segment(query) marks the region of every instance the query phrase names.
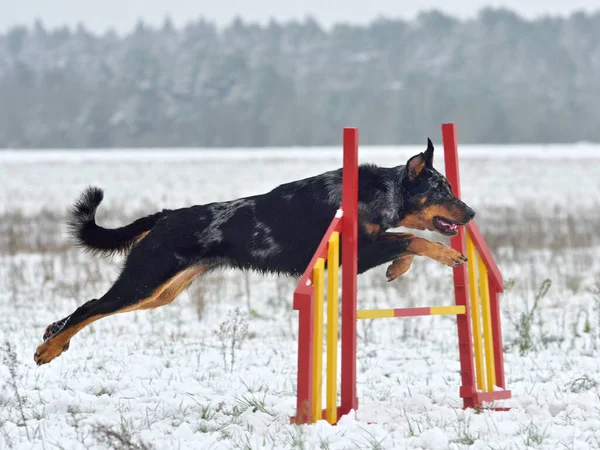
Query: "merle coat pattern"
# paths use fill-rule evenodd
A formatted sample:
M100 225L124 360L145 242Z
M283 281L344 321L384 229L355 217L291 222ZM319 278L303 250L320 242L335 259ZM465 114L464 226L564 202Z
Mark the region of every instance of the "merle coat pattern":
M121 252L127 255L123 269L115 283L101 298L88 301L67 317L48 326L34 357L37 364L48 363L69 347L71 337L91 322L116 313L157 307L169 303L201 273L225 267L300 276L309 264L314 252L341 203L342 171L338 169L305 179L280 185L268 193L234 200L163 211L139 219L119 229L105 229L95 223L95 213L104 196L99 188L88 188L73 207L69 224L75 242L92 253L109 254ZM368 164L359 166L358 272L362 273L380 265L392 262L385 273L390 281L407 271L415 255L424 255L450 266L463 264L467 258L450 248L407 233L389 232L392 228L401 227L436 231L447 236L457 234L457 226L466 225L476 213L453 195L446 178L433 168L433 145L429 139L426 151L414 156L404 165L388 168Z

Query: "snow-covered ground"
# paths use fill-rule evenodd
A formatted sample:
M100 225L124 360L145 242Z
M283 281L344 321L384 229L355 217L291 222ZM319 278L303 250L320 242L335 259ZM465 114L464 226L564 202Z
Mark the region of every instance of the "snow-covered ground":
M304 427L288 424L294 413L297 319L290 300L296 280L223 271L199 279L169 307L114 316L94 323L75 337L69 350L47 366L37 367L32 358L46 326L106 291L118 272L120 261L98 260L66 247L62 228L47 228L47 222L60 221L82 188L91 183L105 188L106 199L99 211L99 222L117 224L122 216L264 192L280 183L340 166L340 149L311 149L208 151L0 152L0 299L0 449L90 449L123 448L186 449L527 449L600 449L600 275L598 213L600 186L600 147L583 146L461 147L463 196L476 210L483 234L498 243L496 254L508 286L502 298L507 386L513 393L510 412L462 410L458 395L459 371L455 320L447 316L359 322L358 386L360 406L356 417L344 417L336 427L323 422ZM409 272L390 284L385 281L383 266L359 278L360 308L452 304L451 269L418 258ZM401 164L419 148L362 148L361 159L384 165ZM237 319L248 327L235 337L239 344L232 358L230 325ZM535 296L546 279L551 280L551 288L534 309ZM441 151L435 164L443 168Z

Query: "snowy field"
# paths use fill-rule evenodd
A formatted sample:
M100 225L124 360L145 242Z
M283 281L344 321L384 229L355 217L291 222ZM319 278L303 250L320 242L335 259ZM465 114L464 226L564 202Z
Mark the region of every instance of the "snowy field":
M105 189L105 201L97 214L100 224L114 226L155 210L228 199L264 192L280 183L320 173L341 165L340 148L261 150L38 152L5 151L0 153L0 449L530 449L600 449L600 213L600 146L584 144L570 146L460 147L463 198L478 211L477 222L497 258L507 284L502 300L507 386L513 393L509 412L463 411L458 393L459 373L455 319L446 316L359 322L358 386L360 407L356 417L344 417L336 427L323 422L308 426L290 426L289 417L294 414L297 319L290 299L296 280L223 271L201 278L168 307L113 316L94 323L75 336L68 351L48 365L37 367L32 358L46 326L106 291L118 273L120 260L98 260L69 247L64 231L64 215L84 187L92 183ZM360 308L452 304L451 269L418 257L407 274L387 284L384 266L359 277ZM384 165L401 164L422 147L361 148L361 160ZM436 165L443 171L442 152L436 156Z

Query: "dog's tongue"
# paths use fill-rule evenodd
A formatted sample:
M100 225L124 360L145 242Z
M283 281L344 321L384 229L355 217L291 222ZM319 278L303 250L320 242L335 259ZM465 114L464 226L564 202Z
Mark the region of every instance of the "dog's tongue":
M439 219L439 223L446 228L451 229L449 230L454 230L458 227L456 226L458 225L447 222L442 219Z

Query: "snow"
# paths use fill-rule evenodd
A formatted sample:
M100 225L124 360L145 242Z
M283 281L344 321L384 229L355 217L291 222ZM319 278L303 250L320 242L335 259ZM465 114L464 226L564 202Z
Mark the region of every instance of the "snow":
M94 323L74 337L69 350L47 366L36 367L32 357L47 324L66 316L85 301L105 293L118 273L120 262L93 258L77 251L0 251L0 385L0 449L113 449L104 440L100 426L157 449L289 449L293 448L366 449L600 449L600 298L595 291L600 272L597 246L567 251L505 247L497 255L504 278L515 283L501 296L507 385L514 395L507 412L462 410L458 390L460 384L455 319L441 316L359 322L358 393L360 406L355 416L344 416L336 427L323 422L301 427L289 423L295 404L297 313L292 310L292 293L298 280L230 271L214 273L200 279L168 307L113 316ZM342 156L331 149L296 149L278 153L271 149L252 152L201 151L24 152L0 152L0 214L19 213L36 221L44 209L64 214L83 187L93 183L105 189L105 201L99 209L100 223L114 211L124 214L226 199L263 192L280 183L340 166ZM497 207L512 206L518 214L528 207L552 215L554 210L586 220L580 213L597 204L600 174L599 147L562 147L568 154L549 157L541 146L523 154L520 148L510 148L503 157L485 155L489 147L465 148L461 172L464 196L480 213L477 219L484 236L501 226L490 217ZM358 278L361 309L452 304L451 269L418 257L411 269L399 279L387 284L384 266ZM517 342L519 318L532 308L535 294L544 278L552 279L552 286L541 302L532 325L534 349L521 356ZM232 337L219 335L220 326L235 317L235 307L249 328L233 359L223 347ZM414 149L361 149L361 159L385 165L401 163ZM15 396L4 344L8 341L15 352L16 383L24 414ZM53 238L66 243L64 234Z
M172 207L223 200L265 192L280 183L342 167L341 148L327 147L323 148L174 150L76 151L0 151L0 180L9 180L19 173L15 183L2 182L0 193L0 213L16 208L24 212L37 211L44 205L69 204L87 184L96 183L107 189L105 203L112 206L117 201L128 211L154 207ZM489 146L460 146L462 190L464 199L479 205L516 206L537 202L540 192L553 192L559 184L562 190L560 197L546 199L548 206L571 204L593 206L598 198L600 171L600 145L583 144L570 147L564 145L499 147ZM403 163L416 152L424 151L424 146L392 148L364 147L359 150L360 162L375 161L383 165L395 165ZM243 163L243 170L238 170L235 175L239 181L225 188L222 181L228 178L233 164ZM442 144L437 144L436 166L443 170ZM122 189L129 193L126 203L118 196ZM260 177L267 163L271 168L269 176ZM166 177L165 170L177 173ZM582 173L575 183L574 173ZM42 175L45 183L37 182ZM152 181L164 179L164 184ZM69 174L68 183L65 179L65 172Z
M167 149L156 148L71 150L53 149L36 150L32 149L0 149L0 161L4 163L37 161L42 162L56 161L61 163L70 162L113 161L139 161L142 154L144 161L209 161L216 160L223 161L254 160L265 161L282 160L286 161L306 159L310 162L332 160L341 162L341 145L325 147L290 147L244 148L240 147ZM582 142L577 144L513 145L459 145L459 152L461 159L509 160L563 160L600 159L600 144ZM364 162L383 158L399 165L399 158L405 159L425 149L421 145L406 146L360 146L359 161ZM441 158L442 143L434 143L436 151L440 151L440 161L436 161L436 165L444 166Z

